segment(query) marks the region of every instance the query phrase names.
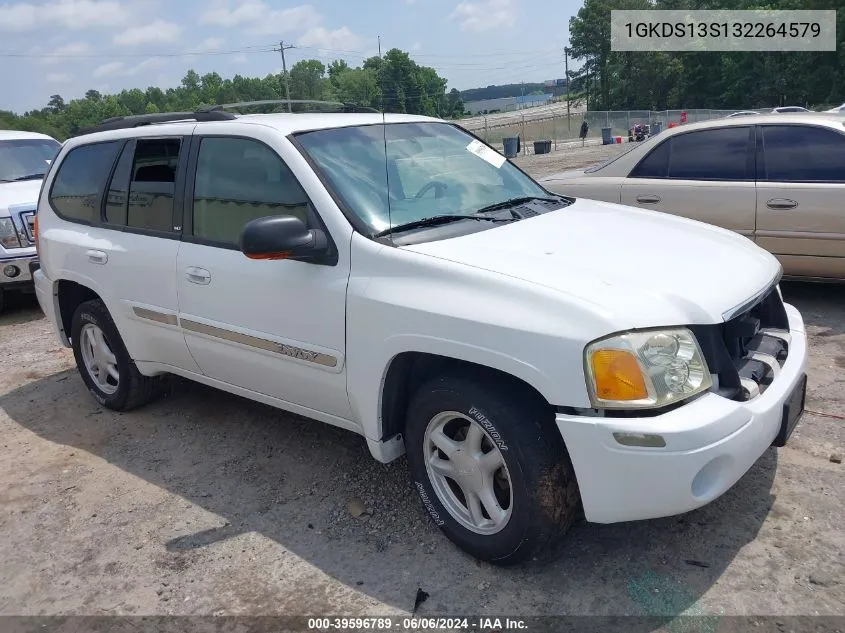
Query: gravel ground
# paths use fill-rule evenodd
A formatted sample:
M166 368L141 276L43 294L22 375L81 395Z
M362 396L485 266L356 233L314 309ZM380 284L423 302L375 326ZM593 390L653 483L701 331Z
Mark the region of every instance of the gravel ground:
M786 449L770 449L736 486L709 506L679 517L610 526L579 524L572 530L561 559L551 565L502 569L479 563L459 551L435 529L411 488L404 458L388 466L374 462L358 436L194 384L175 379L168 397L133 413L117 414L100 408L83 387L69 351L58 346L32 297L21 297L0 318L0 532L0 615L134 615L408 614L421 587L429 595L417 615L490 613L520 616L554 614L629 615L845 615L845 531L843 527L845 468L840 462L845 441L842 419L822 415L845 416L845 297L839 287L784 284L784 294L803 311L812 342L808 410ZM552 155L558 163L576 159Z

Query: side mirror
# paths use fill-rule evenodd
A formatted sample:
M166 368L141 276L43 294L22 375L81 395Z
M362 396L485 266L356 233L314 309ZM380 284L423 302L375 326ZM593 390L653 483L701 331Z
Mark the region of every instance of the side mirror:
M267 260L290 259L320 263L329 263L329 242L325 233L318 229L309 229L299 218L292 216L271 216L254 219L245 225L240 236L240 249L249 259L263 259Z

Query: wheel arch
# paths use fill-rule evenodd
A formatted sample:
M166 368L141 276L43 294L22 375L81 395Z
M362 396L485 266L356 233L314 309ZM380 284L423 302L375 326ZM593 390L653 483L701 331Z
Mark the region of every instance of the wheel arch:
M426 382L438 375L446 373L460 373L477 377L486 381L504 383L520 391L527 397L552 410L552 406L548 398L527 379L501 368L455 356L419 351L404 351L394 355L385 368L382 379L378 399L378 441L383 445L388 445L402 438L409 401L417 389ZM399 455L391 453L387 460L383 456L375 455L380 461L388 461ZM369 446L374 449L372 441Z

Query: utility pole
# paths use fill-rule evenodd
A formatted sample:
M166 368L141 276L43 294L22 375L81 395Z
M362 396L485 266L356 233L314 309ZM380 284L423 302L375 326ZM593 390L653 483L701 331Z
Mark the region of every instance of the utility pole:
M568 68L568 61L569 47L564 47L565 59L565 72L567 108L567 116L568 128L570 132L571 130L570 105L570 90Z
M288 111L290 114L292 111L290 100L289 79L286 67L285 50L296 48L294 45L289 45L285 46L284 41L280 41L278 50L281 54L283 67L284 83L287 101Z

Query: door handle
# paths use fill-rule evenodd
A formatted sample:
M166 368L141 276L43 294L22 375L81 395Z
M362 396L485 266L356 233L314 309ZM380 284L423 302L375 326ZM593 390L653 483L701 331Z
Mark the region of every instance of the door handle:
M86 253L89 262L97 264L102 265L106 264L108 260L108 256L106 252L101 251L97 250L87 250Z
M186 270L186 276L189 282L201 285L208 285L211 280L211 273L206 269L195 267L188 267Z
M796 208L799 204L795 201L790 199L778 198L767 200L766 205L767 207L774 210L787 210Z
M661 198L656 195L640 195L636 197L636 201L643 204L655 204L660 202Z

